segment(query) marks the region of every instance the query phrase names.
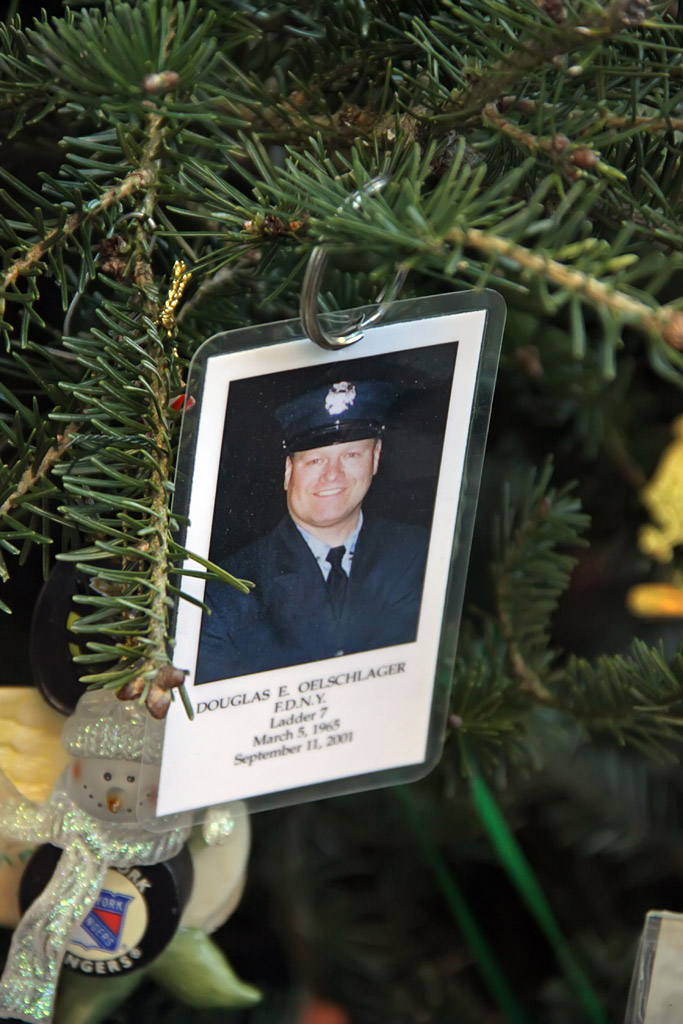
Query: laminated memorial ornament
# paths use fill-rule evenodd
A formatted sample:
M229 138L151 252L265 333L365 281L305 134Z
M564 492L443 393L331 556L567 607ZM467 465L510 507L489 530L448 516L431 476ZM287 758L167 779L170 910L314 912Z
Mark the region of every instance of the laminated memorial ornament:
M95 905L109 867L126 868L169 861L180 853L191 831L179 816L164 821L165 832L151 832L138 821L138 813L153 810L161 751L163 727L136 704L120 704L108 690L84 694L63 732L64 746L71 759L47 801L40 803L23 797L4 772L0 772L0 834L7 839L37 843L50 843L62 850L57 867L45 888L24 914L15 930L0 985L0 1018L39 1023L51 1020L59 972L71 936ZM207 842L221 843L233 828L233 816L227 809L214 808L203 825Z

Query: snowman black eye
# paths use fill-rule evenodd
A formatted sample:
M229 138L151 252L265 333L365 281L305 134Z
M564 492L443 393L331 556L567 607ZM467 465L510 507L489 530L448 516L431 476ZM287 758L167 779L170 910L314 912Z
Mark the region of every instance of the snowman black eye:
M112 774L109 772L105 772L103 775L103 779L108 782L112 779Z
M127 782L132 784L133 783L135 782L135 776L129 775L127 778Z

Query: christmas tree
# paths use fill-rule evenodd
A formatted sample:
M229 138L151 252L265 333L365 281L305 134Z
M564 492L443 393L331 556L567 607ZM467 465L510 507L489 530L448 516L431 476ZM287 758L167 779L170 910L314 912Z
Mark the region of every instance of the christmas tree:
M29 626L41 582L60 559L86 580L72 627L83 684L129 691L152 704L174 661L167 641L184 550L171 502L188 365L199 345L215 332L296 317L306 263L322 239L331 257L320 304L330 312L369 304L399 266L408 273L402 297L489 287L504 295L508 311L443 760L424 783L266 813L256 817L253 871L242 907L218 936L235 966L266 993L261 1007L195 1012L197 1021L375 1024L381 1022L621 1021L643 914L654 906L680 909L678 810L683 782L677 766L683 706L683 660L680 655L683 454L674 429L683 377L682 243L683 34L678 3L641 0L452 0L271 2L72 0L39 7L12 0L0 30L0 118L2 122L0 425L0 561L4 684L31 684ZM149 982L113 1012L117 1021L185 1020L189 1011ZM358 204L346 200L381 174L391 179L380 194Z

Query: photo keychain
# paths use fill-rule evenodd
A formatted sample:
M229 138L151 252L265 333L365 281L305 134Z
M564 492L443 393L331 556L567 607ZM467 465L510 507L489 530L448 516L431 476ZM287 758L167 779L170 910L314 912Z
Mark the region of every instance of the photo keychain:
M182 544L197 557L186 562L175 626L174 665L186 671L185 687L192 714L176 699L167 716L155 813L160 818L241 799L254 811L415 780L436 765L443 743L456 642L491 403L504 325L504 300L494 291L458 293L393 302L381 295L376 307L318 318L317 299L327 253L320 245L311 256L302 288L301 319L221 333L203 343L189 370L173 513L188 526ZM203 560L219 565L235 582L207 582L197 570ZM387 178L377 178L350 199L356 204L385 185ZM330 324L352 315L351 327L335 333ZM389 292L395 295L405 275L400 270Z

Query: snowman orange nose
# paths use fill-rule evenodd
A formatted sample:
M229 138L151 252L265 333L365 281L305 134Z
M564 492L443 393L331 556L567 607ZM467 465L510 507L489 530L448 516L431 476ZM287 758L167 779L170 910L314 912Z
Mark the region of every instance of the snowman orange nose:
M122 809L123 803L123 791L117 788L113 788L108 790L106 798L107 807L110 813L116 814Z

